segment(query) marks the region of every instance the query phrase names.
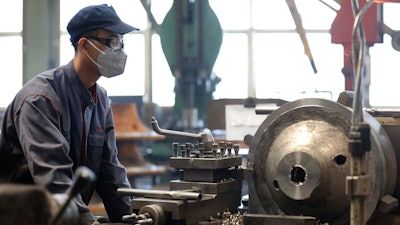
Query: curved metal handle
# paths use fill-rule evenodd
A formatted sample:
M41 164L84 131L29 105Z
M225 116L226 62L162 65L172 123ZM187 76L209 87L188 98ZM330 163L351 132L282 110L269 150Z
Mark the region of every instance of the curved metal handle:
M159 126L157 121L154 116L151 119L151 124L155 132L162 135L167 135L179 137L192 138L196 139L199 142L204 143L204 146L205 150L211 150L212 148L212 144L214 143L214 139L210 130L205 128L204 132L197 134L190 133L177 131L162 129Z
M162 135L166 135L179 137L194 138L200 141L202 140L202 135L200 134L196 134L184 132L170 130L162 129L160 128L156 119L154 118L156 117L152 117L151 120L151 124L155 132Z

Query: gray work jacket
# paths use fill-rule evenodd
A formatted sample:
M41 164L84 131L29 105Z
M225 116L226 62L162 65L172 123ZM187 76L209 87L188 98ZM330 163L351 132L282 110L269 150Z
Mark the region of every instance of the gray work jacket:
M123 215L130 214L130 197L122 196L117 193L117 188L130 188L125 169L118 160L114 128L113 116L109 100L106 92L103 88L96 84L89 90L84 87L77 74L72 61L66 65L41 73L30 80L18 93L6 110L1 131L0 146L0 177L4 180L9 180L20 166L27 165L34 183L43 186L52 193L65 193L71 185L74 171L80 166L86 166L96 174L97 180L87 191L76 197L80 213L80 224L90 224L94 218L87 206L95 190L102 199L111 222L120 222Z

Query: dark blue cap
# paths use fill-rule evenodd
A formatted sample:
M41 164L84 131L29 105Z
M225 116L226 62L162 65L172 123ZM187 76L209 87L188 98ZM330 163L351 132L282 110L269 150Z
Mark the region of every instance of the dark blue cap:
M123 35L124 34L135 30L139 30L138 28L134 27L123 22L116 13L113 7L106 4L99 5L88 6L80 10L70 21L67 26L67 30L70 35L70 40L73 45L77 43L81 35L92 30L99 29L104 29L116 33Z

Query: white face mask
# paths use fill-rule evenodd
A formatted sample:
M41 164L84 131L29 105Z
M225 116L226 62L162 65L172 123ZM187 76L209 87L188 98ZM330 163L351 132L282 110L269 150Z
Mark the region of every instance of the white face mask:
M90 40L86 40L100 53L97 59L97 63L88 53L87 55L90 60L95 64L98 66L100 74L105 77L109 77L108 78L116 76L122 74L124 71L127 58L127 56L125 52L121 49L115 51L108 47L103 51L96 47Z

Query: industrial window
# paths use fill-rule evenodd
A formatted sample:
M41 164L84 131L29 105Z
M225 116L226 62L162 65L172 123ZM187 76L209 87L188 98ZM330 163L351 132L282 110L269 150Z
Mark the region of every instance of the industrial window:
M400 78L400 52L394 50L391 44L392 38L388 35L384 35L384 44L378 44L370 48L371 62L371 81L369 94L370 96L370 104L374 106L391 106L400 107L400 90L398 85ZM383 11L384 21L385 24L395 31L400 31L400 17L399 13L400 9L400 4L392 3L385 3Z
M229 86L245 89L244 93L240 92L242 98L250 97L265 98L279 98L287 100L292 100L305 97L318 97L334 99L343 88L344 84L340 69L340 46L333 46L330 42L329 28L335 15L334 11L317 1L296 1L298 10L301 15L303 25L307 32L308 41L319 73L315 74L307 57L304 52L304 48L299 36L295 30L295 25L286 1L266 1L260 0L238 1L213 1L212 4L220 18L225 33L224 40L226 36L242 34L246 36L242 42L246 48L248 60L243 60L245 68L246 80L240 80L240 85L234 84ZM221 97L228 92L226 88L217 89L215 96ZM224 4L237 4L233 11L228 14ZM227 80L232 73L227 74L221 71L222 81ZM235 52L235 48L228 48L232 51L226 54L232 56L241 54ZM224 65L219 65L220 62L218 58L216 69L224 70Z
M336 100L338 95L344 88L344 79L341 70L343 66L343 49L341 45L331 44L329 30L336 13L319 0L301 1L295 0L303 23L318 72L314 74L309 63L288 8L285 1L245 0L209 0L211 6L219 18L224 34L222 46L213 71L221 80L214 93L214 98L244 98L248 97L267 98L279 98L290 100L305 97L320 97ZM113 0L106 3L112 4L123 19L140 28L140 31L126 36L126 50L128 54L128 63L124 75L110 79L103 78L98 82L105 87L110 95L143 95L150 90L153 102L165 107L174 104L174 80L162 51L159 36L148 31L147 17L140 1L126 0ZM0 15L2 23L0 27L0 46L4 53L0 57L2 69L0 87L0 106L5 108L22 85L22 0L7 1L7 10ZM371 64L371 83L369 91L370 104L374 106L400 106L400 100L392 96L400 96L400 91L397 84L399 72L400 53L393 49L390 36L385 34L383 44L377 44L370 48ZM81 1L77 0L60 0L61 15L60 63L64 64L73 58L73 51L66 28L68 21L78 10L87 5L105 3L100 0ZM394 30L400 30L399 16L400 4L384 3L384 23ZM152 11L159 24L172 5L173 0L152 0ZM151 74L151 88L147 90L146 77ZM151 49L146 48L151 41ZM150 64L146 58L151 56Z
M22 0L14 0L6 2L6 6L7 10L3 10L0 14L0 47L2 54L0 54L0 66L1 70L0 75L0 109L5 108L17 92L22 86L22 36L21 31L22 33Z

